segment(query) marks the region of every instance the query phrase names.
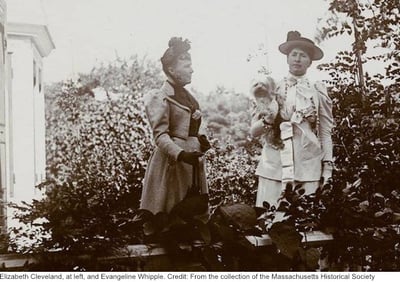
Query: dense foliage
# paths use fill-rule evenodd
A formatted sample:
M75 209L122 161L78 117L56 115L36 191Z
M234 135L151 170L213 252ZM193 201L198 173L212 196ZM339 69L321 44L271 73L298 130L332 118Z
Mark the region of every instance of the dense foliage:
M202 240L200 256L208 270L313 270L318 268L318 258L321 254L327 261L326 269L343 270L398 270L400 266L400 252L398 224L400 220L400 133L399 34L398 29L399 14L398 1L350 1L330 0L329 17L320 29L319 39L324 40L338 36L351 36L354 40L351 51L339 51L333 62L318 67L332 76L326 83L333 101L336 126L333 133L335 164L333 181L307 197L299 187L288 187L278 211L286 213L283 223L274 223L274 209L266 204L266 209L252 209L258 180L254 174L260 147L258 140L249 140L250 105L249 96L219 87L209 95L196 93L202 107L212 147L206 154L210 205L214 213L209 221L199 216L203 211L194 209L193 202L184 202L170 215L163 214L153 215L137 209L143 176L152 146L151 136L140 98L147 89L161 86L160 70L147 61L134 58L128 61L118 60L113 64L96 68L88 75L81 75L80 83L70 82L53 85L49 90L46 102L48 177L41 185L48 197L19 209L24 213L19 217L24 222L35 223L38 217L44 219L42 226L51 236L44 236L39 247L46 250L55 248L74 253L87 253L98 255L128 243L155 240L167 242L169 246L177 246L180 241ZM319 229L334 235L334 244L325 246L322 252L314 248L306 248L301 244L302 232ZM243 238L247 234L258 234L269 233L274 244L270 252L259 253ZM379 62L384 68L384 73L365 72L369 62ZM104 89L107 99L100 101L94 98L98 89ZM28 236L23 232L14 231L21 236Z
M339 51L334 62L320 66L320 69L330 73L330 94L334 102L334 113L336 124L334 135L336 166L333 186L325 191L325 195L321 200L326 208L323 212L322 226L332 228L337 237L335 246L328 250L333 264L350 267L354 264L364 266L363 270L391 270L399 268L399 231L392 224L398 221L400 209L399 203L400 183L398 177L400 170L400 135L398 130L400 121L399 111L400 73L399 65L400 61L399 51L400 37L398 23L400 15L397 1L335 1L330 1L330 18L322 29L321 38L328 38L347 34L353 37L352 51ZM368 69L368 63L377 63L385 69L384 73L375 73L373 68Z
M32 222L37 218L45 218L44 229L51 233L51 237L43 240L44 249L61 249L72 253L91 252L98 254L112 251L112 247L118 247L132 240L133 234L125 234L122 226L127 218L131 218L139 203L142 181L151 148L149 128L140 98L146 87L153 87L160 82L158 70L145 62L141 62L135 57L130 62L118 61L112 65L95 69L89 76L82 77L82 81L93 81L97 80L110 97L104 101L99 101L93 98L92 90L81 84L70 81L54 86L48 97L46 121L47 133L47 179L39 186L47 192L43 200L35 200L30 207L30 213L23 213L20 218L25 222ZM26 236L26 232L20 229L19 236Z
M206 95L199 93L199 102L203 109L203 113L207 128L211 136L225 144L230 144L236 146L246 146L250 140L248 128L250 123L251 113L251 97L246 93L238 93L220 86Z
M258 161L257 154L258 143L254 142L248 142L245 147L238 148L231 144L223 145L218 139L214 139L212 143L213 147L207 154L207 179L210 190L210 205L213 209L221 205L236 203L246 203L250 205L254 205L257 183L257 178L255 174L255 169Z

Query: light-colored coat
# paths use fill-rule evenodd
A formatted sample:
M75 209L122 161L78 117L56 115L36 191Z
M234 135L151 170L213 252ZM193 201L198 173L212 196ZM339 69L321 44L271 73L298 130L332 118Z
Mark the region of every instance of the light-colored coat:
M183 151L200 151L200 144L197 137L193 136L188 136L190 123L191 113L190 109L171 98L174 94L174 89L169 83L165 82L161 88L149 92L144 95L144 101L146 113L152 129L155 148L150 158L143 182L143 189L140 208L148 210L155 214L158 212L169 212L179 202L186 196L187 191L192 185L192 166L177 160L179 153ZM202 193L207 193L206 177L204 161L200 160L199 185Z
M319 121L318 132L318 136L316 136L308 122L304 121L300 124L293 127L293 135L292 139L293 143L294 180L302 182L319 181L321 177L323 161L332 161L332 150L333 148L331 136L331 132L333 127L332 102L323 83L318 82L310 84L309 90L316 103L317 116ZM281 152L268 144L264 143L260 160L256 170L256 175L266 178L279 181L282 181L282 173ZM262 121L256 116L253 116L250 132L254 137L262 135L265 131ZM286 90L285 81L279 82L276 89L277 95L285 100Z

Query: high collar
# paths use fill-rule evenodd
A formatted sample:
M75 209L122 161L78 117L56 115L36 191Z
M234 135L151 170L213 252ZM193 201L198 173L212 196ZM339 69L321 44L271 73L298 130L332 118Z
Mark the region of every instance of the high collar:
M175 89L170 82L166 81L165 81L162 86L161 88L164 93L168 96L174 96L175 92Z
M166 80L162 88L166 89L168 91L166 92L168 96L172 96L179 92L179 93L186 92L190 92L183 86L175 84L169 80Z
M307 79L307 75L306 74L299 76L297 76L289 72L287 76L289 79L301 80L305 80Z
M191 106L192 108L194 104L197 110L198 106L198 102L191 103L189 102L190 105L188 105L187 101L193 99L194 99L187 90L183 87L179 88L180 90L176 91L173 84L172 84L167 80L166 80L161 88L161 89L165 95L166 95L168 100L177 105L189 111L191 111ZM184 91L185 94L186 92L186 95L182 95ZM181 94L177 93L181 91Z
M185 89L184 86L177 84L173 81L172 81L169 79L167 79L166 82L172 86L175 90L180 90Z
M306 74L302 75L303 76L299 76L293 75L293 74L289 72L287 76L287 80L288 80L290 84L294 85L297 84L308 83L309 80L308 79Z

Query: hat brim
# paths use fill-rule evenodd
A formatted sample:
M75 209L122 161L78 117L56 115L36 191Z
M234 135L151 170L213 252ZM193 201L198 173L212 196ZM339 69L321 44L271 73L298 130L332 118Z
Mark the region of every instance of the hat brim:
M296 47L305 50L311 50L312 52L311 56L311 60L318 60L322 59L323 55L323 51L318 47L315 45L311 43L299 40L292 40L284 43L279 46L279 48L280 52L286 55L288 55L291 50Z

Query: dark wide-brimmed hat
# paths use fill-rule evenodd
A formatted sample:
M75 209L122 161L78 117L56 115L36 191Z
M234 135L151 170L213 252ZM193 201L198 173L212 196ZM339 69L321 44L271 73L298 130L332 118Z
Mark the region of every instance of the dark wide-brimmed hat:
M310 56L311 60L320 60L323 56L323 52L320 48L315 45L313 41L307 38L303 37L301 37L301 34L297 31L289 31L287 35L287 41L279 46L279 49L283 54L288 55L293 48L299 48L306 52L306 53Z

